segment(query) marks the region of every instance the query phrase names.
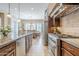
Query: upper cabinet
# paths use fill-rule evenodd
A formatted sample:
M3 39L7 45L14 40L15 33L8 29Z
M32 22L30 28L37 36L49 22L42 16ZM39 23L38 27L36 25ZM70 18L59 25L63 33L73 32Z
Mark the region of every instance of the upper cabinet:
M60 27L61 26L61 22L60 17L55 17L55 23L54 27Z
M64 16L69 14L78 9L79 9L79 4L75 3L77 4L73 3L58 3L52 4L52 3L48 5L48 15L51 17L55 16L53 17L60 16Z
M56 3L54 4L52 3L48 5L48 27L51 27L47 29L49 29L52 30L50 29L54 30L58 30L57 27L61 27L62 25L62 17L63 17L70 14L79 9L79 4L71 3ZM51 19L51 20L50 21L50 19Z
M49 15L48 17L48 31L49 33L53 32L52 26L53 28L54 24L53 26L53 20Z
M51 17L55 16L61 12L62 10L63 12L63 8L62 4L56 3L54 4L49 4L48 9L48 15Z
M54 8L56 4L57 3L49 3L48 8L48 14L49 16L52 11L53 8L54 10Z
M63 5L63 9L64 9L59 15L62 17L70 14L79 9L79 4L75 3L77 4L73 3L64 3Z

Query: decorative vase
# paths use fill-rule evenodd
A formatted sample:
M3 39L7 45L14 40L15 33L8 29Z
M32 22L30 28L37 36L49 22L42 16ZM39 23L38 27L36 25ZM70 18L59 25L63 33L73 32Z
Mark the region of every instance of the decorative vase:
M2 36L0 40L0 43L6 42L5 41L7 38L7 36Z

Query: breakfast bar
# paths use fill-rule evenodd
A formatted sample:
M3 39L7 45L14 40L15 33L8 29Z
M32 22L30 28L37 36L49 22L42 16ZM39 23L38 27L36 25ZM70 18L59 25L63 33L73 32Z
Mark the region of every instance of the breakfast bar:
M20 36L12 34L11 33L10 39L8 36L5 40L4 38L4 41L0 42L0 56L21 56L19 55L23 56L27 54L27 52L30 48L32 44L32 34L34 33L26 33L28 34L18 35ZM28 42L29 42L29 43L28 44Z

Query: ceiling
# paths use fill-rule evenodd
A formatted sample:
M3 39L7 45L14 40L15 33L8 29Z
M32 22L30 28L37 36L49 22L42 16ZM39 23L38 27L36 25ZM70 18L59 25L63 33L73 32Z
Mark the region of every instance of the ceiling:
M20 18L24 19L28 19L26 20L31 19L44 19L44 13L48 6L48 4L46 3L21 3L20 6ZM19 6L18 8L19 4L15 3L11 3L10 6L10 11L11 15L18 18L19 12ZM9 8L9 4L5 3L0 3L0 11L3 11L8 12Z

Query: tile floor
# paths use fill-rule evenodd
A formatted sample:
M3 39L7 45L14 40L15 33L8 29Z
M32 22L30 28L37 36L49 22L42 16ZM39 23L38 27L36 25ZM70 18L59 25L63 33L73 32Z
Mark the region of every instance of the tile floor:
M27 56L48 56L48 51L47 46L44 46L42 36L38 37L40 38L34 39L33 40L32 46L27 54Z

